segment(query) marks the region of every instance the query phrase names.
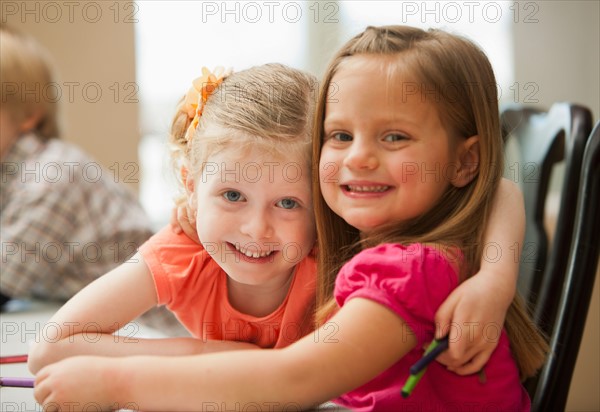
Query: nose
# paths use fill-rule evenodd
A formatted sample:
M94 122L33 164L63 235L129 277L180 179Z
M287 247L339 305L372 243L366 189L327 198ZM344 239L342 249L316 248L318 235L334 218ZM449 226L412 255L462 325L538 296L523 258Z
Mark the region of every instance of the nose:
M354 139L347 151L344 159L343 164L350 169L359 170L371 170L376 169L379 165L379 161L376 150L375 143L369 140L358 136L354 136Z
M268 212L260 210L253 210L246 214L242 217L243 221L240 227L241 233L255 240L267 239L272 237L274 233L274 227Z

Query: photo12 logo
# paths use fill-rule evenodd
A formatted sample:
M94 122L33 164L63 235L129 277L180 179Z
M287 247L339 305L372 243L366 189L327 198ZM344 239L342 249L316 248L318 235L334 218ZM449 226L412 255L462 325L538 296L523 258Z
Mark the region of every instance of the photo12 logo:
M41 23L79 23L83 22L94 24L105 20L117 23L138 23L136 16L140 6L134 1L103 1L99 2L93 1L2 1L0 10L1 16L0 20L3 24L14 20L24 23L30 22Z
M305 1L296 2L292 1L223 1L217 2L203 1L201 11L202 23L218 22L225 23L297 23L306 18L316 23L338 23L339 2Z
M443 23L449 24L462 22L475 23L498 23L502 18L512 16L513 23L539 23L537 16L540 8L539 3L531 1L527 2L464 1L402 1L401 6L401 16L400 21L404 24L417 22L429 24L434 23L438 24Z
M60 101L71 103L76 103L80 102L89 103L97 103L104 100L108 100L112 103L139 103L138 95L139 87L135 82L112 82L107 84L103 84L93 81L84 82L72 81L26 84L28 83L6 82L1 82L2 98L2 104L10 100L28 101L38 103L43 102L52 103L56 103Z

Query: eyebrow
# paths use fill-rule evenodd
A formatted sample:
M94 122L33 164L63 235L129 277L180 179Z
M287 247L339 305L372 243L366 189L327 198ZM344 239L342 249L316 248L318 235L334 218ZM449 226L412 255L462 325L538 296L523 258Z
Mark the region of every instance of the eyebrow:
M402 123L401 127L402 126L414 127L418 128L422 122L414 120L412 116L396 117L392 118L379 116L373 120L377 122L384 128L389 128L393 129L398 128L398 123ZM325 119L323 123L323 129L332 128L336 128L338 127L343 129L344 124L352 120L351 119L345 118L344 115L338 116L337 115L329 120Z

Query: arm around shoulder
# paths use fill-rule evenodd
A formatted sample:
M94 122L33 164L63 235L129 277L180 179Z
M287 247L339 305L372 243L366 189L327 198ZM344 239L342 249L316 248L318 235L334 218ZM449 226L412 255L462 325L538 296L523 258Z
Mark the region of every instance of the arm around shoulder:
M523 196L517 185L511 181L503 178L495 195L494 202L484 237L485 245L479 272L466 280L453 291L436 312L436 337L440 338L447 334L450 324L469 331L470 339L460 339L450 344L450 350L439 356L438 360L459 374L472 374L482 368L497 345L497 340L486 339L481 331L491 325L502 329L507 311L515 295L519 269L520 253L525 231L525 216Z
M494 248L496 258L492 259L486 258L485 252L481 264L481 272L493 274L491 279L497 281L501 292L504 292L507 308L514 296L519 270L520 255L525 232L525 214L523 194L515 183L503 177L500 182L494 201L488 224L485 233L484 240L486 247Z

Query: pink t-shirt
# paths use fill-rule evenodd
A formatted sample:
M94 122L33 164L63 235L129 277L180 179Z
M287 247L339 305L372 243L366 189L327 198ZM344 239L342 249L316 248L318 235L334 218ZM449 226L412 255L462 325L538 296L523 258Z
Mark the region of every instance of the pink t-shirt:
M449 410L472 411L530 411L530 400L527 393L520 383L518 369L510 350L508 338L505 331L491 325L484 331L491 337L501 333L499 343L485 367L486 382L481 382L478 375L461 376L449 371L440 363L432 362L411 395L407 399L401 397L401 389L409 375L409 369L424 353L423 346L428 344L434 337L434 316L437 309L458 283L456 258L431 246L415 244L406 247L398 244L385 244L363 251L343 266L336 280L334 295L340 308L350 299L358 297L369 299L379 303L393 311L405 321L418 340L415 348L387 370L366 384L336 399L337 403L356 411L445 411ZM468 331L464 330L461 337L468 338Z
M275 311L268 315L260 318L241 313L229 304L227 290L227 275L202 246L191 240L184 234L174 234L169 226L160 231L140 247L140 253L152 273L156 288L159 305L166 305L195 338L202 339L250 342L264 348L279 348L284 347L306 335L314 330L313 317L315 298L316 263L312 254L300 262L296 267L293 280L285 300Z

